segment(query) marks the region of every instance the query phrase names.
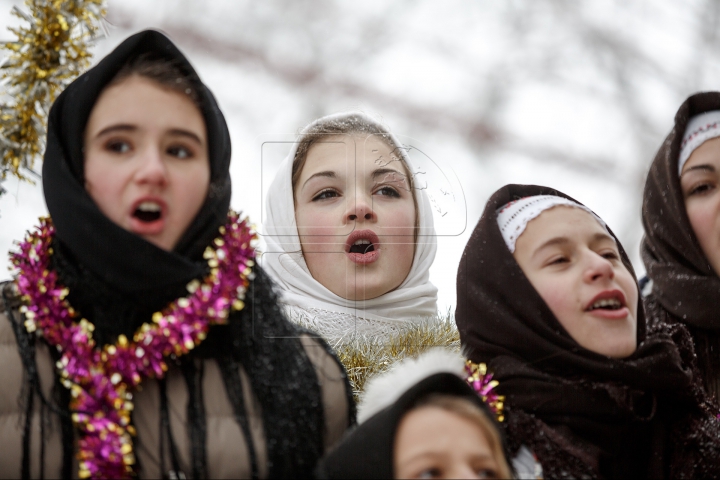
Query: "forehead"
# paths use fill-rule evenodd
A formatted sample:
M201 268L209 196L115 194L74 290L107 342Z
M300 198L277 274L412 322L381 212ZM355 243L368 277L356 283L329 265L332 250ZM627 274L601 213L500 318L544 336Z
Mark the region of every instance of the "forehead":
M695 166L709 164L716 167L716 171L720 171L717 167L720 166L720 137L716 137L708 140L694 150L686 163L683 167L683 172L689 168Z
M379 167L392 168L404 173L405 167L398 154L387 142L378 135L352 134L345 135L329 135L314 143L308 151L301 178L309 176L316 172L330 170L351 172L355 171L359 174L371 171Z
M152 80L137 75L133 75L116 84L111 85L104 89L98 98L91 112L87 129L103 128L112 123L128 123L140 126L147 125L153 125L164 126L169 128L198 129L200 134L204 134L204 120L201 113L197 107L187 96L163 86Z
M564 237L579 241L583 241L594 237L598 234L604 234L609 236L604 228L593 215L582 209L569 206L556 206L543 212L528 223L525 230L518 239L518 249L523 245L532 247L536 247L553 238Z

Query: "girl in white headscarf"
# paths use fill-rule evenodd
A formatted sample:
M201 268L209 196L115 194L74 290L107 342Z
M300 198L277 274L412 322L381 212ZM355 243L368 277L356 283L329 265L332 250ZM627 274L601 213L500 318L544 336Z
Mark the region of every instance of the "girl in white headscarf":
M384 336L402 331L404 326L437 315L437 288L429 281L429 269L436 255L436 239L430 203L424 191L415 187L412 168L405 147L381 124L365 114L353 112L332 115L320 118L303 129L289 154L283 162L267 194L264 230L267 248L261 261L280 287L283 302L292 319L312 328L332 342L350 338L353 334Z

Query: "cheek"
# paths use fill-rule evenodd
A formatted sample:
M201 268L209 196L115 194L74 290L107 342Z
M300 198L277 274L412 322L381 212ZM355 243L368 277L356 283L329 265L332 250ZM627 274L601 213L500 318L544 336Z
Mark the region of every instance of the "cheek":
M629 271L624 268L619 268L615 276L617 280L626 296L626 301L629 309L635 322L635 327L637 327L637 315L639 304L639 291L636 283Z
M533 279L531 282L541 297L558 321L570 336L574 338L578 333L577 331L580 326L582 306L578 297L572 293L576 291L577 287L572 281L561 276L552 276Z
M310 240L314 243L333 243L344 242L344 238L338 230L337 222L332 221L333 217L328 210L314 207L314 205L306 205L296 210L296 221L301 243L309 237L314 237ZM343 233L347 234L347 228L343 228Z
M379 220L378 233L381 237L381 241L385 237L386 241L389 240L387 247L393 250L394 255L406 276L412 264L416 246L415 231L415 213L414 206L410 200L409 204L399 205L394 208L378 213Z
M568 313L576 309L576 303L572 301L572 297L566 293L570 291L556 281L545 281L540 284L540 288L536 288L541 297L559 321L565 326L566 321L564 320Z
M181 222L186 228L197 214L207 198L210 180L209 164L198 162L193 164L174 169L171 173L173 177L172 184L176 185L173 202L177 205L176 211L182 216Z
M711 237L713 228L715 214L712 203L707 201L694 201L686 206L688 217L692 228L700 244L704 247L708 242Z
M408 237L410 244L414 242L414 237L416 221L414 204L411 199L403 202L389 205L375 204L373 207L378 218L378 233L382 235L391 236L399 236Z
M105 215L116 223L120 222L123 210L123 197L129 174L120 166L89 156L85 163L85 188L88 193L100 210Z

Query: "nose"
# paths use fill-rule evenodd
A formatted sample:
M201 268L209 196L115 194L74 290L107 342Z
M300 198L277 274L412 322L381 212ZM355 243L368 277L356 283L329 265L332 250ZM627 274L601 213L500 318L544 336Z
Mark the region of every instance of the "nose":
M349 208L346 217L348 221L356 221L358 220L373 221L377 220L376 215L373 209L371 200L363 196L357 195L355 198L349 201Z
M614 278L614 269L612 263L607 259L595 252L590 252L588 255L588 265L584 273L584 278L586 282L591 283L604 279L611 280Z
M135 174L135 179L136 183L163 186L168 182L168 172L159 147L155 145L147 145L140 153L137 158L139 164Z

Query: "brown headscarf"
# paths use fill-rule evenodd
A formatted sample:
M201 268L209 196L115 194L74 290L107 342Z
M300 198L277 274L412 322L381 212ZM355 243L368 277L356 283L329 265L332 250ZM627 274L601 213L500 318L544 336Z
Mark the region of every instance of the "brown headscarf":
M682 138L688 122L693 116L712 110L720 110L720 92L703 92L689 97L680 107L675 117L675 125L659 150L650 169L644 191L643 206L643 223L645 234L641 248L642 257L649 277L653 281L652 294L645 300L650 322L682 322L688 326L695 342L701 372L707 388L717 395L716 383L720 375L720 279L706 258L693 231L687 215L678 172L678 161Z
M720 472L720 423L702 407L702 390L693 385L692 358L683 358L674 342L689 341L684 328L647 335L642 307L638 307L638 349L626 359L613 359L585 349L570 337L526 277L505 244L497 223L497 210L510 201L534 195L554 195L577 201L546 186L506 185L492 196L463 253L458 274L456 319L463 347L472 361L486 363L499 382L498 391L506 396L507 419L505 426L511 448L526 444L537 454L547 477L570 477L661 477L684 472ZM712 452L708 461L696 460L696 456L664 458L669 448L682 448L699 442ZM616 237L623 264L634 274L630 261ZM675 429L681 418L684 425Z

